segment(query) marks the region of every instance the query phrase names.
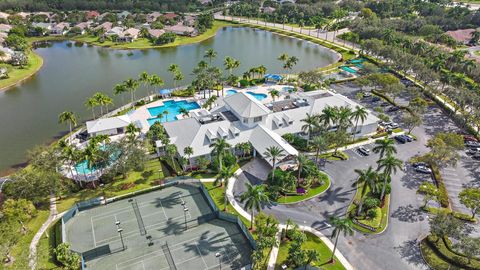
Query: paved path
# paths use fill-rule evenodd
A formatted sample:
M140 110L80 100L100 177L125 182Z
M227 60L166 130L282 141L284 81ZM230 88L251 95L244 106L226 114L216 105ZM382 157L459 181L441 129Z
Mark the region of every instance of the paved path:
M48 218L37 232L33 238L30 244L29 249L29 265L32 270L36 269L37 263L37 249L38 243L42 236L52 223L57 217L56 198L53 194L50 197L50 213Z

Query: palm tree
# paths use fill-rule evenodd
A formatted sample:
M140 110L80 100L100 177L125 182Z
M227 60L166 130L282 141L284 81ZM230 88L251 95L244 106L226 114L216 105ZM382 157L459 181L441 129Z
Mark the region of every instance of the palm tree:
M380 158L383 158L385 154L386 155L391 155L397 153L394 140L387 137L383 138L385 139L380 140L376 140L375 142L376 146L371 150L375 153L379 153L380 154Z
M235 173L233 170L233 165L227 167L225 167L220 171L216 179L215 180L214 185L218 185L216 184L220 183L220 187L222 187L224 183L225 186L224 193L224 211L226 211L228 203L227 192L226 192L228 184L230 179L236 177Z
M354 170L358 175L358 177L356 181L357 186L357 190L359 186L363 184L361 192L360 202L357 211L357 216L360 215L362 210L364 198L366 194L367 190L367 187L369 187L371 191L371 192L375 192L378 178L378 174L370 165L367 169L363 170L356 169Z
M150 76L149 75L146 71L143 71L143 72L139 74L138 79L138 81L142 83L145 88L149 85Z
M363 107L357 105L355 108L355 110L351 113L351 117L354 122L355 120L355 123L353 135L353 140L355 140L355 136L357 132L358 124L360 122L363 124L366 119L368 115L368 111Z
M323 109L321 114L318 117L319 121L329 130L332 126L336 124L337 115L337 111L335 108L335 107L328 106Z
M279 93L280 94L278 90L274 89L273 89L269 91L270 96L271 96L273 101L275 101L275 97L279 97Z
M251 185L251 184L247 182L245 186L246 186L246 191L240 195L240 202L244 204L246 209L251 211L251 224L250 229L253 229L254 215L254 211L260 211L261 209L261 205L269 202L269 198L268 197L264 190L264 186L260 185Z
M174 79L173 77L174 83L174 88L176 88L176 84L184 79L184 77L183 73L179 70L174 74Z
M297 188L299 185L299 183L302 171L304 166L309 159L308 158L306 155L300 153L297 157L296 155L297 166L298 165L297 183Z
M138 81L131 78L130 78L125 81L124 80L124 84L128 92L130 92L131 96L131 103L133 103L135 98L135 94L134 94L136 90L137 90L139 85Z
M282 67L284 67L284 65L289 58L289 55L286 53L284 53L282 54L276 59L282 62Z
M228 70L230 75L234 74L233 73L233 69L238 68L240 65L240 61L231 57L227 56L224 61L224 65L226 70Z
M283 150L276 146L271 146L267 148L263 155L272 162L272 166L271 177L273 183L275 168L276 170L276 164L277 160L278 160L285 156L283 152L285 152Z
M93 119L95 120L96 119L95 112L95 107L98 106L98 103L96 99L94 98L90 98L85 102L85 106L92 110Z
M306 260L305 267L304 269L306 270L308 265L310 265L312 262L317 261L320 259L320 255L317 250L313 249L310 249L306 251Z
M218 161L219 165L219 171L221 171L223 166L223 154L227 151L225 150L230 149L231 145L229 143L228 144L224 138L221 138L217 140L212 144L210 146L212 149L212 153L216 154L217 156Z
M317 164L318 162L319 156L321 152L325 151L328 147L328 143L324 136L317 136L312 139L312 144L316 152L315 161Z
M135 140L137 132L141 131L140 130L140 128L139 128L132 123L130 123L126 128L125 132L130 142L133 142Z
M182 114L182 115L184 118L189 116L189 112L188 109L187 109L183 107L181 109L180 107L179 113Z
M316 115L312 115L308 113L306 113L306 118L305 118L300 121L305 123L301 128L302 132L307 133L307 148L308 146L313 128L318 126L318 116Z
M178 65L176 64L171 64L170 66L169 64L168 70L171 74L172 73L174 84L174 88L176 88L176 84L177 78L181 77L177 74L181 74L181 71Z
M69 129L69 134L73 133L72 132L72 126L76 126L77 124L77 117L74 112L68 111L63 111L58 117L59 123L68 123ZM70 140L70 135L69 138Z
M188 161L188 164L191 168L190 164L191 166L191 162L190 158L192 154L193 156L194 151L192 147L190 146L186 146L184 149L184 153L187 157Z
M209 49L205 52L204 57L204 58L208 58L209 60L210 66L211 64L213 59L217 56L217 52L212 49Z
M351 114L352 116L352 111L350 107L345 106L341 106L343 107L338 108L337 112L337 116L338 130L341 131L346 131L352 124L352 119Z
M168 117L167 119L169 112L170 111L166 110L162 113L165 117L165 122L168 122Z
M163 79L161 79L158 75L154 74L150 76L149 80L149 84L152 88L160 86L162 86L164 83Z
M174 157L177 152L177 148L176 146L172 144L168 144L166 147L166 151L167 155L171 158L171 160L173 167L174 170L177 171L176 166L174 159Z
M342 231L345 237L348 235L352 236L354 234L352 221L348 218L340 218L334 216L330 218L330 224L335 227L334 228L331 237L335 237L334 250L333 248L332 254L329 262L333 262L339 237Z
M117 84L113 89L114 95L121 95L122 97L122 104L125 104L124 97L124 95L122 95L128 91L124 84Z
M398 168L398 170L402 170L403 162L399 159L398 159L391 154L386 154L388 155L384 158L377 161L378 166L378 170L384 169L383 170L383 176L384 180L381 194L380 199L383 200L384 198L387 182L391 177L392 173L396 173Z

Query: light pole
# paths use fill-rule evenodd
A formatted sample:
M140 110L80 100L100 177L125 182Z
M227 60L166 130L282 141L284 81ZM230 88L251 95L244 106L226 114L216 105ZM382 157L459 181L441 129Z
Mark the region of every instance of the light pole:
M214 255L218 258L219 258L219 266L220 270L221 270L221 254L222 253L218 252Z
M121 222L117 220L115 223L115 224L117 227L117 232L119 233L122 245L122 250L125 250L126 248L125 246L122 231L123 233L123 228L120 227Z
M8 178L6 178L4 179L3 180L0 185L0 194L2 192L3 186L6 182L11 181L13 181Z
M187 219L186 214L188 211L188 209L185 202L183 200L182 203L181 203L183 207L184 214L185 226L185 230L189 229L187 227Z

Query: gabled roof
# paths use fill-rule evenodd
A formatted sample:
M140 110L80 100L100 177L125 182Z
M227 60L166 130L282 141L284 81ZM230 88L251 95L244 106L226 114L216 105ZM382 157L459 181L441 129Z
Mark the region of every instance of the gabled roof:
M106 118L102 118L95 120L86 122L87 130L88 133L95 133L103 131L125 127L129 125L132 122L128 115L123 115L114 117Z
M253 117L263 116L269 114L271 111L264 105L252 96L243 92L238 92L238 93L225 97L224 100L225 104L229 106L232 111L236 112L239 116L244 117L252 118Z
M152 36L157 38L164 34L165 32L164 30L160 29L148 29L148 33Z
M451 31L447 31L446 34L456 40L456 41L465 43L470 41L472 37L472 33L475 32L475 29L458 29L460 30Z
M7 24L0 24L0 31L3 32L9 32L11 30L12 26Z
M140 32L141 31L135 28L130 28L126 30L123 33L124 35L133 37L138 36L138 35Z
M164 18L169 19L173 19L177 17L178 15L174 13L166 13L162 15Z
M295 156L298 155L298 151L286 141L278 134L262 125L258 125L253 130L249 140L252 145L258 153L262 155L265 158L264 154L269 147L275 146L283 150L283 154L286 156L293 155ZM272 161L266 160L270 163Z

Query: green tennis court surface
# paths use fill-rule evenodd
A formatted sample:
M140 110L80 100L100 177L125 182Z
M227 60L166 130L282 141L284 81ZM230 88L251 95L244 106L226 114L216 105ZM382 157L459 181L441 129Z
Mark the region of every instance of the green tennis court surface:
M201 193L197 184L182 184L104 205L80 212L65 224L67 240L71 245L72 249L83 254L87 269L188 269L239 269L250 264L251 246L236 224L218 219ZM120 238L119 228L123 229Z

